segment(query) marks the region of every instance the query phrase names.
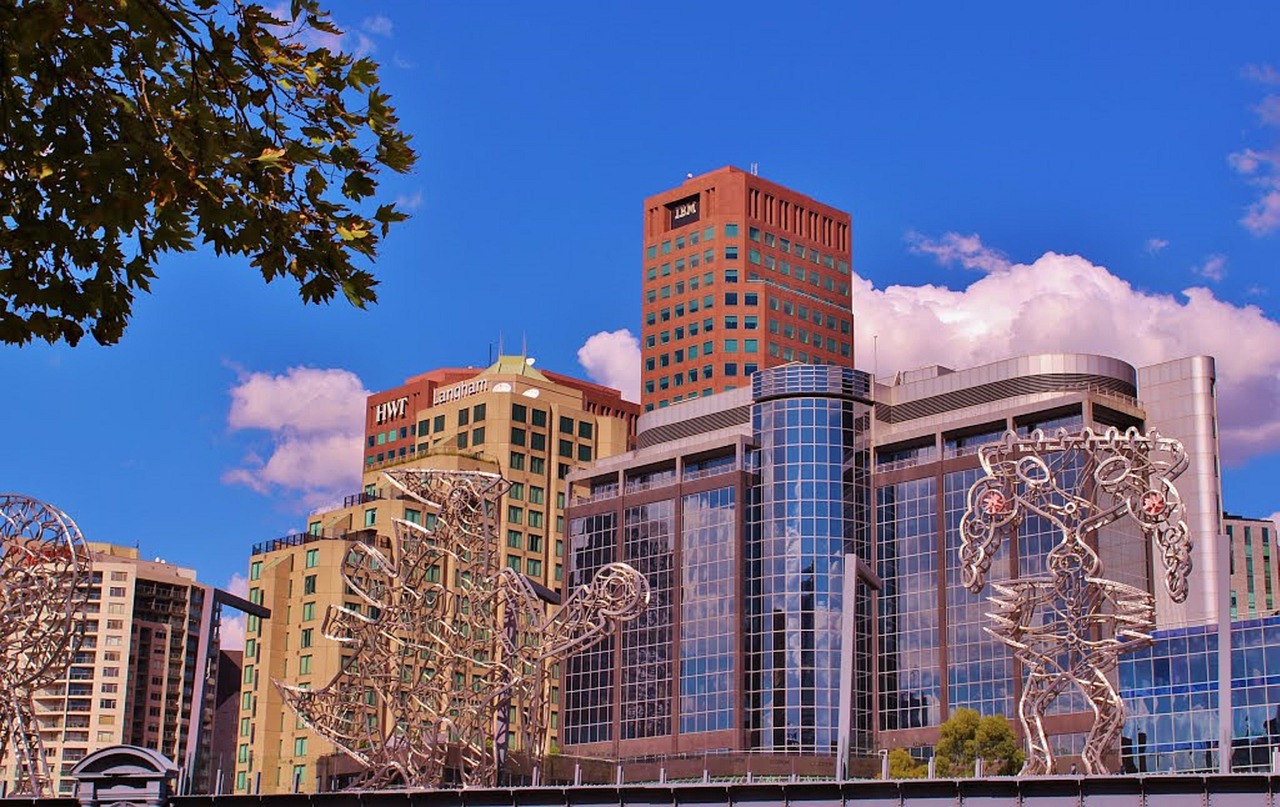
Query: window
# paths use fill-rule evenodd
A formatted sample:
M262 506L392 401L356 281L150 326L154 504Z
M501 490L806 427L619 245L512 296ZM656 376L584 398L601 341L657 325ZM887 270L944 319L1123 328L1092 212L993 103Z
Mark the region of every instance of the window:
M307 752L307 737L295 737L294 756L305 756Z
M464 426L469 425L470 415L470 410L466 408L463 408L458 411L458 426Z
M734 353L738 352L738 341L734 339L729 339L724 341L724 352L729 353Z
M521 404L512 404L511 413L511 420L515 422L525 423L527 420L527 407Z
M508 534L507 539L509 548L520 549L523 547L523 534L517 530L508 530Z
M573 455L573 441L561 439L559 442L559 456L571 458Z
M524 483L513 483L508 493L508 498L515 500L524 500Z
M250 580L259 580L261 576L262 566L262 561L255 561L251 563L250 570Z
M318 559L319 549L307 549L305 555L305 568L315 568L318 564Z
M538 559L529 558L526 563L527 572L529 576L538 577L542 575L542 561Z
M316 582L317 576L313 574L304 577L304 595L314 594L316 591Z
M532 509L528 511L528 526L531 528L542 528L544 515L542 511ZM535 549L531 544L530 549Z
M588 445L579 445L577 451L579 461L586 462L590 462L592 459L592 448Z
M544 452L546 448L546 435L535 432L530 435L530 448L535 451Z
M545 459L538 457L531 457L530 462L530 473L541 475L545 473ZM534 435L541 440L545 438L541 435Z
M747 339L743 341L743 352L748 353L758 353L758 339Z
M434 417L433 420L433 431L437 433L444 430L445 426L445 415L441 414Z
M509 523L519 525L523 523L524 512L522 508L514 506L509 506L507 515Z
M517 446L527 446L527 431L523 428L511 426L510 441L511 444Z
M315 602L308 602L303 604L302 613L302 621L311 621L315 619Z
M304 649L312 647L313 639L313 633L314 629L310 628L301 630L299 647Z
M738 305L738 294L735 292L724 293L724 301L725 305Z
M726 316L724 319L724 325L725 329L738 329L738 316Z
M738 247L735 245L725 245L724 254L725 259L738 259Z
M508 556L507 561L508 567L519 573L523 571L523 562L521 557L512 555L513 556Z
M545 428L547 424L547 412L544 410L534 409L531 414L531 424L536 427Z
M725 363L724 368L724 374L728 377L734 377L738 375L738 365L735 363Z
M521 453L512 451L509 456L509 467L513 470L523 470L525 467L525 455Z
M485 427L480 427L472 430L472 445L476 446L484 444L485 440Z
M544 503L545 493L545 489L537 486L531 486L529 490L529 495L528 502L535 504L540 504Z
M754 330L758 329L758 316L752 315L744 316L743 325L744 329L750 330Z
M573 434L574 430L574 422L571 417L561 416L559 420L559 431L563 433Z
M369 508L364 511L364 527L373 527L376 523L376 508Z
M759 228L755 227L749 227L749 234L748 236L750 240L758 242L761 240L761 232Z
M109 596L122 598L126 596L126 587L117 587L113 586L109 588Z

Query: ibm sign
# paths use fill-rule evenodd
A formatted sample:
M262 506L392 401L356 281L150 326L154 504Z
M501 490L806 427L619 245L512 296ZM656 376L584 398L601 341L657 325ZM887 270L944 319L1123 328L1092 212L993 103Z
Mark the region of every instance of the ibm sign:
M375 419L376 423L381 424L396 419L401 418L405 416L408 401L408 397L402 397L397 399L376 405L375 410Z
M695 195L667 205L670 216L670 228L673 229L699 221L700 213L699 196Z

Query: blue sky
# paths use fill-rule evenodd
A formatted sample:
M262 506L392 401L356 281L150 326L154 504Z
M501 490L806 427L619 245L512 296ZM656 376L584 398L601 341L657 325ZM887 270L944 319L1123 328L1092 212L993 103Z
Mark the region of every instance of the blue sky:
M1026 349L1092 349L1143 362L1207 350L1219 353L1224 431L1233 429L1223 491L1228 509L1264 517L1280 508L1273 481L1280 472L1280 169L1280 3L983 4L338 2L330 6L350 48L371 52L421 157L415 175L387 179L384 196L403 199L415 217L392 233L376 265L381 303L370 311L300 305L291 286L264 286L245 263L201 253L167 259L119 347L0 347L7 389L0 406L6 425L0 487L39 496L67 509L91 539L141 545L142 553L197 567L202 579L220 584L245 568L250 545L303 527L306 508L353 484L359 455L344 463L363 390L379 390L437 366L482 364L501 335L512 350L524 341L541 366L582 375L577 352L593 333L639 330L641 200L695 172L756 162L762 175L853 213L860 366L872 370L869 335L875 334L880 372L936 361L983 360ZM1039 294L1057 298L1062 314L1046 324L1018 320L1018 307ZM606 342L595 374L612 378L628 355L625 336Z

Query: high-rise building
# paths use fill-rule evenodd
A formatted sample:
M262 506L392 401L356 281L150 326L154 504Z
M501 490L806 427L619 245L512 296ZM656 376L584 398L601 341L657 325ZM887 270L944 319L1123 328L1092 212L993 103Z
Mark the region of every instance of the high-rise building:
M1272 520L1251 518L1225 513L1223 520L1230 547L1230 613L1232 620L1276 615L1278 611L1277 603L1280 598L1280 557L1276 556L1276 525Z
M851 218L848 214L738 168L726 167L694 178L645 200L643 257L642 405L648 411L750 384L753 371L791 362L853 366L853 321L851 305Z
M35 694L36 717L55 793L68 796L75 788L69 772L79 760L99 749L123 743L158 750L180 765L191 789L203 789L208 773L214 694L212 675L217 654L216 591L196 581L195 571L159 561L142 561L136 549L90 542L93 567L85 637L63 680ZM16 773L10 757L0 760L0 779L12 790Z
M563 578L565 478L573 469L631 447L639 408L611 389L539 369L523 357L504 356L486 369L440 369L409 379L404 385L368 396L362 489L312 513L303 532L253 546L249 567L249 600L270 607L272 619L247 622L239 737L233 786L237 793L327 789L350 770L332 745L304 726L286 708L272 680L319 689L331 681L345 664L344 647L322 635L322 625L331 605L368 612L373 608L346 589L341 566L353 541L386 549L396 519L431 526L436 516L383 481L382 471L394 468L481 470L501 473L512 485L498 513L497 530L505 564L551 590L559 589ZM548 722L552 742L558 733L558 711ZM548 694L554 709L559 701L558 687ZM441 579L452 579L445 568Z
M580 586L603 563L623 559L648 574L655 598L649 616L566 666L563 743L567 753L627 759L725 750L751 753L749 765L763 765L762 751L832 758L844 743L855 754L902 746L923 754L938 741L938 726L958 707L1015 718L1023 675L1008 648L985 632L988 592L973 594L959 581L958 528L969 487L981 476L978 448L1010 431L1152 428L1186 443L1191 465L1177 481L1195 544L1191 605L1157 606L1159 624L1216 624L1219 524L1205 513L1219 502L1211 359L1195 357L1139 369L1102 355L1053 354L1023 357L958 371L934 366L875 382L848 368L790 365L756 373L752 385L641 416L635 450L571 474L576 494L569 511L568 582ZM1117 523L1099 538L1106 576L1150 590L1158 589L1151 546L1134 527ZM1056 539L1046 521L1031 517L994 557L989 576L995 581L1043 574L1043 558ZM1047 721L1062 758L1078 754L1093 716L1086 701L1068 692ZM1210 415L1184 424L1176 418L1195 411Z

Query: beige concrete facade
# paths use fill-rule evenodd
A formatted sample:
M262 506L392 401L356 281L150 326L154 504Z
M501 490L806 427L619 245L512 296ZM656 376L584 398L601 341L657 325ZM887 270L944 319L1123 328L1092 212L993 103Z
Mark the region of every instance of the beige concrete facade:
M1232 620L1257 618L1278 613L1277 603L1280 599L1280 557L1276 557L1276 524L1269 519L1255 519L1224 513L1223 521L1230 548L1230 615Z
M499 471L513 486L501 504L497 529L504 563L548 588L559 591L563 574L565 476L582 465L626 450L632 444L638 405L623 401L617 391L540 370L522 357L503 357L484 370L440 370L410 379L405 385L369 396L362 489L310 514L305 532L255 546L249 565L249 599L272 610L271 620L248 619L234 791L272 793L326 789L336 772L333 746L302 725L284 706L273 679L320 689L338 675L344 659L340 646L323 636L321 626L330 607L369 608L345 590L341 565L353 540L388 546L396 519L431 525L434 515L384 481L383 470L413 468ZM549 722L552 743L558 734L558 713ZM559 702L558 685L548 695L554 710Z
M210 736L198 729L207 709L211 712L213 695L205 675L214 598L211 588L196 582L196 572L159 561L141 560L136 549L92 542L93 581L87 606L87 633L63 681L36 693L35 708L54 793L65 796L72 794L75 782L68 775L77 762L97 750L118 744L131 744L160 751L190 772L195 769L198 759L207 759ZM6 749L0 749L0 779L11 792L16 772Z

